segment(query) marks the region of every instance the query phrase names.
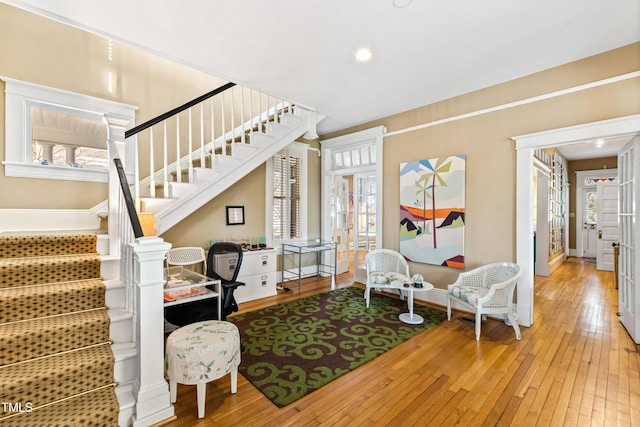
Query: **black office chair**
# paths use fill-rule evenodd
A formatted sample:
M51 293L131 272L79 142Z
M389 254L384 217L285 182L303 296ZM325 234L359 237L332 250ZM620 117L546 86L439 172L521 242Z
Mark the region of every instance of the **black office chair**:
M223 242L213 243L208 252L206 276L211 278L221 280L223 294L221 319L225 320L228 315L238 311L238 306L233 294L236 288L246 283L236 281L242 262L243 254L242 247L238 244ZM165 308L165 319L170 323L177 326L182 326L201 321L218 319L217 302L214 298L202 300L178 305Z

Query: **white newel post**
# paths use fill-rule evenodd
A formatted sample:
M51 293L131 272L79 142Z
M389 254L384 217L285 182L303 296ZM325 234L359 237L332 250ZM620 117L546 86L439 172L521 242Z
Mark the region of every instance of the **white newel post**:
M137 321L137 326L136 330L138 351L137 364L137 376L134 385L134 393L136 397L136 407L133 419L133 426L148 426L173 416L174 409L171 403L168 385L164 377L164 326L163 295L164 279L163 268L165 256L171 245L158 237L143 237L137 239L131 245L134 255L134 279Z

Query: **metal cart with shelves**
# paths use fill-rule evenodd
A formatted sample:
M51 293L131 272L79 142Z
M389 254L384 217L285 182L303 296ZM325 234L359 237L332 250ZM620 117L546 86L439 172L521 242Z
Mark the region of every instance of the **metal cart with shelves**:
M303 276L302 269L302 257L306 254L315 254L316 275L321 275L326 274L331 275L332 281L332 287L335 287L335 280L337 260L337 246L335 242L317 241L309 241L305 242L291 242L282 244L281 262L281 269L282 275L281 284L281 288L286 291L290 291L290 289L284 286L286 281L297 280L299 293L301 288L301 280ZM293 268L288 269L285 267L287 259L291 261Z

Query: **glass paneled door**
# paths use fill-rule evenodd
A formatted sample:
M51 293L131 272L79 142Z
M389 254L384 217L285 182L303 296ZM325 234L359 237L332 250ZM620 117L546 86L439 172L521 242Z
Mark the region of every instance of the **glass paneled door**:
M376 175L372 173L354 176L355 189L354 208L356 213L354 227L355 232L354 241L354 256L355 280L364 283L366 280L366 271L364 260L367 252L376 248L377 241L376 236Z
M340 274L349 270L350 253L349 244L349 181L338 175L334 180L332 191L331 240L336 243L336 274Z
M593 258L597 257L597 191L593 189L585 189L583 195L583 231L582 235L583 241L583 257Z

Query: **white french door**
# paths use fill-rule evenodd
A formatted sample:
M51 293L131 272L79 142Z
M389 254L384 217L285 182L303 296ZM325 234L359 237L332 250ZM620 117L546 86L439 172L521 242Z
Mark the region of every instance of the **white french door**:
M375 173L365 173L367 174L354 175L354 209L355 213L354 224L354 279L359 282L366 283L366 268L364 262L366 254L377 247L377 223L376 206L377 192L376 177Z
M606 181L600 181L596 184L597 194L597 245L596 243L597 253L596 268L599 270L614 271L613 247L612 244L618 241L618 181Z
M626 145L618 154L619 187L619 215L620 223L619 244L620 250L618 268L618 284L620 320L636 344L640 344L640 294L637 288L640 275L639 249L640 241L639 231L637 227L636 207L638 206L638 197L640 174L640 136L636 136L633 141Z
M336 243L336 274L340 274L349 270L350 259L349 238L349 181L338 175L334 180L333 187L332 206L332 215L331 240Z

